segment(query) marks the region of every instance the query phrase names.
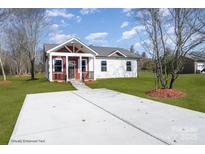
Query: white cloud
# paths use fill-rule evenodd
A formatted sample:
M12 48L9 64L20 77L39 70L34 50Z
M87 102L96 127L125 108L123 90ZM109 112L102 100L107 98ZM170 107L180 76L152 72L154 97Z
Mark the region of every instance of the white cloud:
M57 28L62 27L67 27L71 24L68 24L71 22L66 22L65 20L61 19L59 23L59 27Z
M124 8L123 11L125 13L129 12L133 9L131 8Z
M49 29L51 32L52 33L59 32L60 30L59 31L60 24L52 24L49 28Z
M108 43L107 42L106 38L108 35L108 33L106 32L99 32L95 33L91 33L84 38L89 41L89 43L93 44L92 43L96 44L100 45L99 44L103 45Z
M127 15L125 16L131 16L132 12L132 8L125 8L121 11Z
M99 11L97 10L99 9L94 8L82 8L80 11L81 14L84 15L91 14Z
M134 48L137 49L141 47L141 43L140 42L136 42L134 45Z
M75 18L78 23L81 22L82 18L80 16L76 16Z
M65 20L63 19L61 19L61 24L65 24Z
M124 21L121 25L120 27L123 28L127 27L129 24L129 22L128 21Z
M75 17L75 15L71 13L69 13L64 9L53 9L51 10L47 10L47 12L48 16L55 17L59 16L62 17L69 19L70 19L74 17Z
M144 30L145 29L144 26L136 26L131 29L131 30L123 32L122 35L122 39L129 39L133 37L138 33L136 32L140 32Z
M66 9L53 9L51 10L47 10L47 12L48 16L53 17L62 17L70 20L74 20L79 23L80 21L81 23L81 17L79 16L77 16L73 14L66 11ZM64 24L67 22L63 19L62 18L60 22L63 24Z
M64 19L61 19L59 23L60 24L55 23L50 26L50 33L48 34L49 40L50 41L53 43L58 43L58 44L63 42L73 37L77 37L77 35L75 34L66 34L61 27L68 26L68 25ZM80 17L76 16L76 17L72 19L74 20L80 20ZM76 21L79 22L81 21Z
M76 37L78 35L74 34L64 34L61 32L57 33L50 33L49 36L50 39L49 40L53 42L58 44L64 42L69 39L73 37Z
M50 33L50 34L55 33L62 33L62 29L61 31L62 27L68 26L69 25L63 22L65 21L60 21L59 24L53 23L55 24L53 24L49 27Z
M58 29L59 27L59 25L58 24L55 24L51 25L51 28L54 29Z
M165 8L161 8L160 11L160 13L161 11L164 17L171 15L170 14L169 9Z
M136 33L136 32L133 28L132 30L123 32L122 37L122 39L129 39L133 37Z
M106 32L99 32L97 33L90 33L87 37L86 35L85 39L90 40L103 39L105 39L107 37L108 33Z

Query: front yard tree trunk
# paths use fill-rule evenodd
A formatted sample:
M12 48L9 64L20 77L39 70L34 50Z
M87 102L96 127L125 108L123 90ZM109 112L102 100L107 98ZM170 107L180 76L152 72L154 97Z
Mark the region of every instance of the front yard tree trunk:
M0 63L3 76L3 79L6 80L6 77L4 69L3 63L1 59L1 56L0 58Z
M170 82L169 89L173 89L173 86L175 81L177 77L176 75L172 75Z
M31 62L31 79L34 80L35 78L35 59L33 59L29 62Z
M169 90L170 89L174 88L173 87L174 81L176 81L172 78L170 82Z

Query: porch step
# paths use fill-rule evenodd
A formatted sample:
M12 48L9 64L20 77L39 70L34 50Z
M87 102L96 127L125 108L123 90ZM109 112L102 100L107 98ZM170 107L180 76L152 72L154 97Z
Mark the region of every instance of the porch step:
M72 80L70 81L73 86L74 87L78 90L88 90L92 88L89 88L89 87L85 85L86 84L81 81L77 80Z

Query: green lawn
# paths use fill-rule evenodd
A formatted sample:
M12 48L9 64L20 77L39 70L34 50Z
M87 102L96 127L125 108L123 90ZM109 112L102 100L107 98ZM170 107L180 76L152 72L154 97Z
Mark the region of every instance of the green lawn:
M155 100L169 104L178 106L198 111L205 112L205 74L186 74L180 75L175 84L174 87L175 88L184 92L187 94L184 98L172 99L159 98L155 98L145 95L145 92L154 89L154 85L153 74L151 73L145 72L141 72L139 78L128 78L106 79L101 79L97 80L95 84L91 84L87 85L93 88L106 88L117 91L127 93L133 95L151 99Z
M36 80L29 80L29 77L20 77L22 78L16 77L8 77L8 80L12 81L11 82L11 83L7 85L4 85L0 84L0 144L7 144L16 122L19 113L25 98L26 94L37 93L48 92L59 91L74 90L74 89L70 84L66 83L51 83L47 81L45 77L41 74L36 76L40 79Z
M180 90L186 92L187 95L183 98L177 99L162 99L149 97L144 93L154 88L154 81L151 73L144 72L140 74L140 78L127 78L109 79L105 79L97 80L95 84L88 84L92 88L106 88L126 93L138 96L156 100L166 103L179 106L186 108L203 112L205 112L205 74L198 74L180 75L179 79L176 81L175 88ZM29 80L29 77L7 77L12 82L7 85L0 84L0 144L7 144L16 122L18 115L23 103L26 94L36 93L57 91L74 90L74 89L70 84L60 83L51 83L47 81L43 75L38 75L39 80L35 80L33 81Z

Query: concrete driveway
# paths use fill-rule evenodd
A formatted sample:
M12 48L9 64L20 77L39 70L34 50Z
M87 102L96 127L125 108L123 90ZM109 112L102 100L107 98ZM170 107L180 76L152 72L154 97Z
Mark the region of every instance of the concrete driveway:
M205 144L205 114L153 101L105 89L88 89L86 90L81 90L65 92L44 93L27 95L12 135L9 144Z

